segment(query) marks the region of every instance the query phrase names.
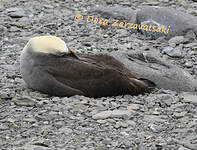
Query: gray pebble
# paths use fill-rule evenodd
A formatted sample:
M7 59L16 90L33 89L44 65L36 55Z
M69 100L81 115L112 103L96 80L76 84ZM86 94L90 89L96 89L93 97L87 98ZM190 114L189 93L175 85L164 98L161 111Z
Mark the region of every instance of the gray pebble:
M197 95L193 95L189 93L183 93L181 96L185 102L187 102L196 103L197 105Z
M170 47L166 47L165 49L164 47L163 53L164 53L171 57L178 58L182 58L183 57L182 53L182 49L179 47L174 48Z
M168 39L169 39L175 36L182 36L186 34L189 30L195 31L195 26L197 23L197 21L196 16L193 16L189 14L184 13L175 9L164 7L159 7L154 6L150 7L146 6L137 12L137 16L136 19L138 24L140 24L146 21L152 21L152 20L158 24L168 26L169 30L169 32L165 34L155 34L156 37L164 36ZM182 42L182 38L179 37L179 38L172 42L174 42L178 43Z
M25 16L26 14L24 10L25 9L19 8L15 8L17 7L13 8L15 7L11 8L10 8L6 10L9 16L13 17L14 18L20 18Z
M104 111L96 114L92 116L92 118L97 120L100 119L98 120L102 119L113 118L117 118L127 116L132 114L132 111L128 110L114 110L112 111Z
M187 61L184 65L185 67L190 68L193 66L193 62L189 61Z
M184 41L184 37L182 36L176 36L172 38L168 41L169 44L174 43L177 45L183 43Z
M162 94L158 96L159 99L168 106L170 106L171 105L173 101L173 97L171 95L167 94Z

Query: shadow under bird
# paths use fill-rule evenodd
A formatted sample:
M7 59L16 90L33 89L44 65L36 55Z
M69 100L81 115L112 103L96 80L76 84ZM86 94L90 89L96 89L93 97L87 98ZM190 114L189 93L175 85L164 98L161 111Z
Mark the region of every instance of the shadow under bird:
M69 49L64 41L57 37L53 36L41 36L30 39L24 48L21 54L20 61L20 68L22 76L29 88L54 96L65 96L82 95L90 97L95 97L114 96L128 94L133 95L137 95L146 92L148 92L150 88L155 86L154 83L146 79L141 78L137 75L129 70L120 62L113 57L105 54L97 54L99 55L74 53Z

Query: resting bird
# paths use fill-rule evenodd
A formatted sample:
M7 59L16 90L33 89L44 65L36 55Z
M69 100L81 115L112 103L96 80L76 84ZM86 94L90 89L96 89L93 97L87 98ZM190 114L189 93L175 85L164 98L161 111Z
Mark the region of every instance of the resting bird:
M83 95L89 97L95 97L114 96L128 94L133 95L137 95L148 91L150 87L154 87L156 85L154 83L146 79L139 78L135 73L130 72L124 65L113 57L105 54L94 55L92 54L76 54L69 49L64 41L57 37L53 36L41 36L30 39L24 48L21 54L20 59L20 68L22 76L29 88L48 94L52 96L64 96Z

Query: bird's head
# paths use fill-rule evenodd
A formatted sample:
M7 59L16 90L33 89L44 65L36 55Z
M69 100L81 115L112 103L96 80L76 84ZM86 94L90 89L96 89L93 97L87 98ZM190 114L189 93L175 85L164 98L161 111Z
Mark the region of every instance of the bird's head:
M59 56L66 55L70 55L72 52L67 46L65 42L59 38L55 36L37 36L39 37L35 37L29 40L28 44L27 44L25 49L29 48L29 46L31 46L31 50L34 50L32 51L37 52L51 54Z

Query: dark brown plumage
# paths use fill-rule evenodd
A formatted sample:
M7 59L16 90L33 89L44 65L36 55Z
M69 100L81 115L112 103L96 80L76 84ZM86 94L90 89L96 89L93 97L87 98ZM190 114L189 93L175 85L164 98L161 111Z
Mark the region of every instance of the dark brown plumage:
M34 57L34 65L40 73L38 75L34 75L35 78L41 78L37 84L35 89L51 95L62 96L71 96L76 94L83 95L90 97L96 97L111 96L128 94L135 95L148 91L149 86L155 86L152 82L144 79L140 79L135 73L131 73L124 65L111 56L105 55L98 55L76 54L73 53L69 55L59 56L48 54L35 53L33 57ZM67 89L68 88L63 86L65 85L77 90L76 91ZM45 84L44 88L42 85ZM56 84L59 83L60 85Z

